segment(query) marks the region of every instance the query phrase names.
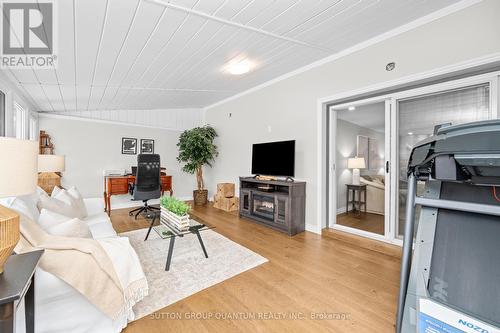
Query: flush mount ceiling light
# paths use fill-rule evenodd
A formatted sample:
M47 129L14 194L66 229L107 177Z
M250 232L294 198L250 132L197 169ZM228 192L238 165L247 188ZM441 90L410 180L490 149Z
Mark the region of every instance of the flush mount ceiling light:
M349 106L348 109L349 111L353 111L357 108L354 106Z
M415 133L412 132L408 132L408 135L411 136Z
M241 75L247 73L253 68L253 64L250 60L246 59L235 61L234 61L230 63L226 66L226 71L231 74L234 75Z

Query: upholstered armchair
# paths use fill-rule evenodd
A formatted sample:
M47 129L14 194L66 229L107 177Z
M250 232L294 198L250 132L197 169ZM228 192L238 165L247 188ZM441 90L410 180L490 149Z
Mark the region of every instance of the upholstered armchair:
M377 214L384 215L385 211L385 185L384 176L362 176L359 183L367 185L367 199L366 197L367 205L367 212Z

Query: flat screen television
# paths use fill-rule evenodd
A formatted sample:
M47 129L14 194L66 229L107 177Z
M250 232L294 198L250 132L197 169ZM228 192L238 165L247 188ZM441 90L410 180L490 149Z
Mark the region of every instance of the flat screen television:
M295 140L288 140L290 141L285 141L264 143L254 144L252 150L252 174L256 175L279 176L294 177L295 155Z

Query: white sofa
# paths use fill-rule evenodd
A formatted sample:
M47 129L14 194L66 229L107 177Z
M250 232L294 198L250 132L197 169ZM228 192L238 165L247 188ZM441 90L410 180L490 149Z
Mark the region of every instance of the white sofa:
M370 177L366 176L362 176L359 183L367 185L367 199L366 197L367 205L367 212L381 215L385 215L385 191L384 176L374 176Z
M112 333L119 332L129 323L126 315L113 321L88 301L85 297L72 287L53 275L37 267L35 275L36 286L35 291L35 321L36 333L86 333L90 332L97 333ZM84 220L88 225L94 239L109 237L117 237L117 233L113 228L110 220L104 209L102 198L84 199L88 215ZM28 213L36 211L37 195L16 197L28 207L23 207L19 202L11 208L27 215L37 221L36 213ZM24 333L24 306L18 310L17 317L16 333ZM0 199L0 204L8 206L13 198ZM25 208L29 209L27 213Z

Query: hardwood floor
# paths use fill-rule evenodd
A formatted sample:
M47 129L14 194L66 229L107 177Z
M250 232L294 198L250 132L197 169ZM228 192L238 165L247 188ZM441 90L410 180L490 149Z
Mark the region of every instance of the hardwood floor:
M337 215L337 224L347 226L361 230L379 234L384 236L384 216L377 214L369 213L363 214L365 213L358 214L350 212L349 214L342 213Z
M206 289L130 324L123 332L130 333L143 332L371 332L393 332L395 318L399 273L399 258L369 250L331 236L333 231L328 231L321 235L305 232L292 238L239 217L234 213L227 213L207 206L195 208L191 214L196 219L215 226L215 231L267 258L269 262ZM136 221L128 215L127 209L113 211L111 217L115 230L122 232L148 227L148 222L141 218ZM190 319L197 315L199 319Z

